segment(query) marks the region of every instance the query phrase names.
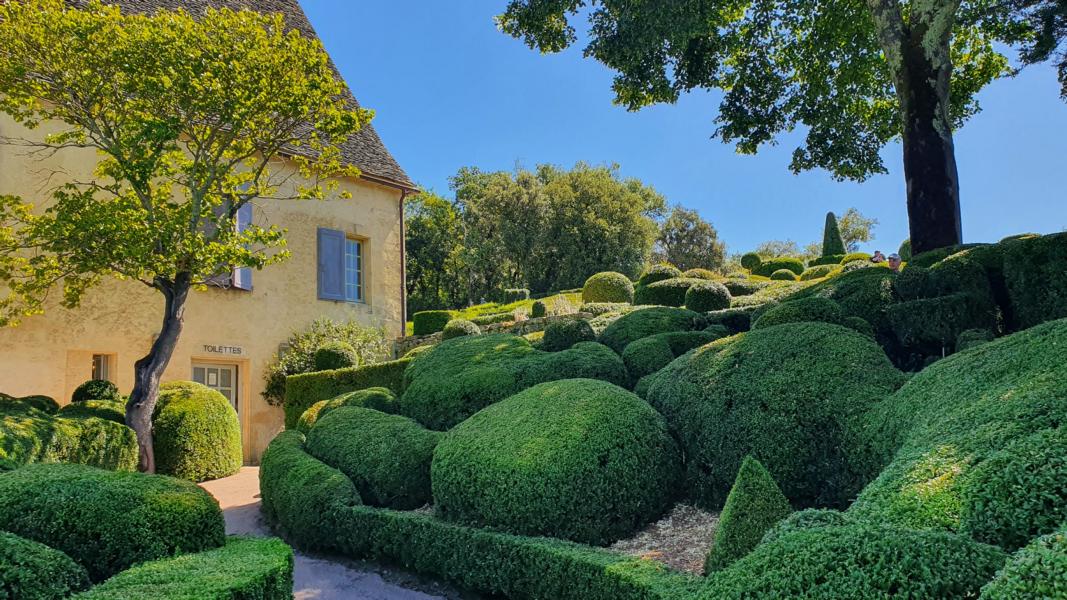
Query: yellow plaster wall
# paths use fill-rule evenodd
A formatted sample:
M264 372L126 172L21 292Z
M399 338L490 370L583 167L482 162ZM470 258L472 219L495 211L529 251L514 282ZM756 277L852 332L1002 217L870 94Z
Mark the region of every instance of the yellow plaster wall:
M167 380L192 379L191 362L229 362L239 366L239 401L246 461L254 465L268 442L284 427L281 408L268 406L261 396L264 368L291 333L303 329L319 316L385 327L389 337L402 335L400 191L361 180L347 180L340 182L354 197L324 201L257 200L252 215L256 225L276 224L286 228L290 260L253 273L253 291L214 288L191 294L179 343L163 379ZM137 282L109 280L87 293L78 309L68 310L53 304L41 315L27 318L17 327L0 330L0 391L13 395L47 394L66 404L74 388L91 376L91 358L94 353L113 354L112 377L123 393L129 393L133 383L133 363L147 352L161 321L162 296ZM74 177L87 178L97 158L91 151L65 150L51 157L27 154L25 149L0 146L0 194L15 194L27 199L46 198L49 187ZM316 228L340 229L365 240L365 305L317 300ZM28 132L0 114L0 136L40 137L43 131ZM213 353L204 346L239 346L240 356ZM283 163L274 169L283 176L292 166Z

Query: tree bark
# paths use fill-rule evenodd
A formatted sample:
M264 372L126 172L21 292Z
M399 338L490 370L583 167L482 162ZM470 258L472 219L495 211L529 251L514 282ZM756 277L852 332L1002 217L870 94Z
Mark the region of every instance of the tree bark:
M146 473L155 473L152 431L152 417L158 398L160 381L173 353L183 327L185 306L191 286L191 274L180 272L173 282L156 278L155 286L165 297L165 306L161 329L148 354L134 363L135 377L134 386L126 406L126 424L136 432L139 449L139 470Z

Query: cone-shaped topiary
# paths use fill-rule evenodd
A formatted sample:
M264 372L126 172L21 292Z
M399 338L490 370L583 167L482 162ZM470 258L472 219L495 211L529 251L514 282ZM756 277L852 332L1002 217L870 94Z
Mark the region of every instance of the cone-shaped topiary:
M761 540L767 531L779 521L790 514L791 508L788 501L766 468L751 456L746 456L742 463L733 486L730 491L718 522L714 543L705 560L705 573L720 570L749 553Z
M839 228L836 216L833 212L828 212L826 216L822 249L822 256L831 255L844 254L846 250Z
M325 343L314 351L313 358L313 364L316 371L332 370L357 366L359 362L359 357L355 350L351 345L344 341L334 340Z
M584 284L582 292L582 301L588 303L594 302L631 303L634 298L634 287L630 279L621 273L613 272L602 272L589 277Z
M161 386L159 398L153 416L153 443L158 472L197 482L229 476L237 472L243 464L240 423L236 411L222 394L205 386L191 382L170 382Z

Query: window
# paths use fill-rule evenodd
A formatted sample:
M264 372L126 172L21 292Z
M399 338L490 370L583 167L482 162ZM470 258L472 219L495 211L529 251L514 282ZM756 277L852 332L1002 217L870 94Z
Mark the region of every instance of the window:
M221 393L237 411L238 407L238 365L193 363L192 368L194 382L204 385Z
M111 356L104 354L92 354L92 379L110 381L111 379Z
M245 267L230 268L228 272L209 278L207 283L214 286L248 291L252 291L252 269ZM243 232L252 225L253 207L249 202L239 208L234 216L234 225L238 233ZM216 216L220 217L230 210L231 204L227 202L215 208ZM215 228L214 223L204 223L205 235L210 236L214 234Z
M359 240L346 239L345 250L345 300L351 302L361 302L363 298L362 273L362 244Z
M364 282L365 274L365 242L350 238L342 231L320 228L318 232L318 299L352 302L365 302Z

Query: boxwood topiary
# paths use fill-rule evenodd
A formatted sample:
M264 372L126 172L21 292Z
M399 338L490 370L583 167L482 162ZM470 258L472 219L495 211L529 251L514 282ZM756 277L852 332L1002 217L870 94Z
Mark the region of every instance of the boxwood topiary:
M537 300L532 304L531 308L530 317L535 318L545 317L548 312L545 302L541 300Z
M627 345L623 352L622 357L632 381L634 382L663 368L677 357L696 347L704 345L727 335L726 329L719 328L712 330L666 332L639 339Z
M713 281L705 281L700 283L695 283L687 290L684 303L686 308L698 312L706 312L726 309L730 307L732 298L730 292L723 284Z
M413 335L419 336L423 335L427 335L441 331L445 326L453 317L452 311L444 310L433 310L417 312L412 315L413 329Z
M779 269L770 274L769 278L774 281L795 281L799 278L794 272L788 269Z
M839 262L843 265L854 261L867 261L869 262L873 255L863 252L852 252L844 255Z
M334 340L326 343L316 349L313 355L313 363L315 371L319 371L332 370L357 366L359 362L359 356L353 347L344 341Z
M478 335L482 332L477 325L468 320L462 319L453 319L448 322L442 331L442 340L452 339L452 338L471 335Z
M706 325L706 321L699 313L685 309L668 307L652 307L633 311L612 322L600 335L598 341L621 354L628 344L639 339L660 333L672 331L687 331L701 328Z
M153 416L153 442L157 472L196 482L229 476L239 471L243 463L240 423L235 410L222 394L205 386L191 382L170 382L161 386L159 398Z
M898 254L904 262L910 262L912 259L912 252L910 238L904 240L901 244L898 250Z
M838 267L836 265L828 264L809 267L800 276L800 281L807 281L826 277L838 271Z
M613 272L602 272L589 277L584 284L582 291L582 301L586 303L602 302L611 303L631 303L634 299L634 287L630 279L621 273Z
M669 279L682 277L681 271L672 265L666 264L659 264L651 267L641 274L637 282L638 286L646 286L656 282Z
M54 415L59 409L58 403L53 399L47 396L39 395L35 395L16 398L5 394L0 394L0 413L20 413L31 409Z
M743 457L750 454L766 466L792 503L797 506L844 506L880 465L869 464L862 418L871 405L880 402L902 384L905 376L893 367L874 341L846 328L831 323L788 323L715 341L674 362L657 375L646 398L662 412L680 440L686 456L687 484L698 504L713 510L721 507Z
M753 271L758 268L763 263L761 258L756 252L749 252L742 255L740 259L740 263L743 268Z
M770 286L768 281L732 279L723 282L723 284L730 292L733 297L752 295L760 290Z
M15 412L0 413L0 457L14 465L42 462L46 463L59 462L77 463L115 470L135 471L138 460L138 448L135 434L129 427L109 420L87 417L68 418L51 415L24 405L18 405L22 408Z
M887 269L878 268L861 270L842 274L815 284L791 295L790 300L815 296L827 298L837 302L844 316L862 318L871 324L879 334L890 331L887 309L898 301L892 285L898 277L897 273Z
M712 311L704 315L710 326L723 326L731 333L735 333L747 331L751 328L751 317L755 307L737 307L716 311Z
M529 300L530 298L530 290L526 288L509 288L503 290L503 294L502 301L504 304L508 304L520 301Z
M371 505L404 510L418 508L430 501L430 462L441 433L427 430L408 418L359 407L340 407L326 414L307 435L305 446L308 453L342 472L352 480L364 502Z
M702 268L692 268L682 273L682 277L709 280L716 280L720 277L710 270Z
M65 553L85 568L93 581L98 582L137 563L172 555L178 552L195 552L223 545L225 538L223 517L216 501L205 491L191 483L165 477L133 473L112 472L74 464L38 464L26 466L0 476L0 529L43 543Z
M579 308L579 312L590 314L594 316L599 316L605 314L617 312L627 309L630 305L626 303L584 303Z
M956 351L963 351L983 344L995 340L994 332L987 329L970 329L962 332L957 336L956 343Z
M89 400L68 404L59 410L58 416L66 418L84 418L93 417L107 420L121 424L125 424L125 404L119 401L103 400Z
M1001 571L981 591L980 600L1008 600L1058 598L1067 597L1067 527L1057 532L1036 538L1025 547L1014 554Z
M787 301L773 306L763 312L752 324L752 329L761 329L785 323L802 322L821 322L843 324L844 317L840 308L837 303L826 298L816 296Z
M397 398L388 388L374 387L343 394L329 400L324 400L316 403L302 414L296 426L297 430L307 433L319 419L334 409L347 406L363 407L394 415L400 411Z
M790 514L768 529L760 541L761 544L769 543L795 531L827 527L835 527L847 525L855 522L847 514L836 510L826 509L804 509Z
M404 384L403 374L414 357L410 356L396 360L333 371L301 374L287 377L284 402L285 422L286 427L294 427L302 414L312 405L318 401L331 399L348 392L375 387L385 387L397 395L403 394Z
M37 542L0 530L0 597L16 600L59 600L90 586L87 571L64 553Z
M580 319L573 319L551 323L545 330L541 347L541 349L554 352L568 349L581 342L594 341L596 337L592 328L587 321Z
M747 554L758 545L768 529L790 514L791 508L788 501L766 468L750 456L746 456L742 463L733 486L728 495L717 525L714 543L705 560L705 574L722 569Z
M117 387L114 383L106 380L88 380L78 386L72 394L71 402L76 403L92 400L121 400L121 396Z
M830 265L836 266L841 264L842 260L845 256L845 254L834 254L821 256L808 261L808 266L810 267Z
M1020 329L1030 327L1046 321L1067 317L1067 232L1010 241L1003 242L1003 271L1007 293L1011 307L1013 328Z
M505 529L514 533L551 536L599 545L625 536L664 511L676 487L679 465L678 450L661 416L637 396L614 385L584 378L539 384L483 410L453 429L441 442L434 455L431 473L436 510L445 519Z
M793 257L778 257L767 260L761 263L759 267L753 271L753 274L768 277L778 270L785 269L790 271L798 277L803 272L805 267L801 259Z
M640 305L682 306L685 302L686 293L691 286L705 280L678 277L659 281L643 286L639 286L635 292L634 303Z

